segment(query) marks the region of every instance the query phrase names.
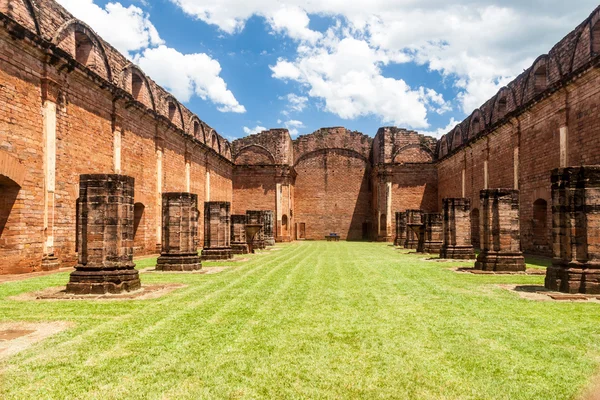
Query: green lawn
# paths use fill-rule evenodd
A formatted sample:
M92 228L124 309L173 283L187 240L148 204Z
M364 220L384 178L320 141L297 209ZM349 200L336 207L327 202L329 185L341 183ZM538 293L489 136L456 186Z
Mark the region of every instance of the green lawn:
M543 276L501 276L457 274L447 268L466 264L423 261L421 256L380 243L347 243L307 242L279 246L280 250L252 256L249 262L229 263L232 268L213 275L142 274L144 283L183 282L189 286L154 300L108 302L79 301L43 302L6 300L8 296L67 283L68 275L64 273L0 285L0 321L73 321L74 327L50 338L0 363L0 398L38 399L55 398L107 399L128 398L151 399L212 398L300 398L539 399L569 399L577 395L597 371L600 361L600 308L598 304L541 302L525 300L494 285L501 283L542 284Z

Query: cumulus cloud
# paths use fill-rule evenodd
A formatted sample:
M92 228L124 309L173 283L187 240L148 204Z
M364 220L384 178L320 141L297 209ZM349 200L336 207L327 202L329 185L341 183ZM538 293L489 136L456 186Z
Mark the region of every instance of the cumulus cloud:
M121 52L127 55L132 52L152 46L160 45L164 43L154 25L150 22L149 15L139 8L133 5L125 7L120 3L109 2L104 8L97 5L91 0L56 0L77 18L87 23L102 37Z
M248 135L260 133L261 132L267 130L267 128L262 126L258 126L258 125L253 128L251 128L244 126L243 129L244 133Z
M282 111L282 114L286 115L286 116L293 112L301 112L307 107L308 97L302 96L297 95L293 93L291 93L286 96L279 97L280 100L287 100L286 109Z
M219 76L221 69L220 63L204 53L190 54L183 54L175 49L162 45L158 47L147 49L135 57L134 61L160 84L166 88L176 97L180 100L186 102L195 94L205 100L207 99L218 105L218 110L223 112L246 113L245 107L238 102L232 92L228 90L225 81Z
M287 128L291 136L296 136L299 134L299 130L300 128L304 128L304 124L302 121L296 120L289 120L285 122L284 123L285 127Z
M451 118L447 126L438 129L433 131L422 131L421 133L426 135L431 136L438 138L449 132L457 126L461 121L457 121L455 118Z
M372 1L366 6L363 0L324 0L308 2L304 0L218 0L171 0L189 14L230 33L240 32L249 18L255 15L263 17L273 30L299 41L297 59L281 59L272 67L273 77L304 84L310 97L324 98L327 110L349 118L376 113L386 121L425 126L427 112L444 113L451 107L447 102L443 104L428 96L427 87L423 96L418 89L409 88L403 80L386 77L378 70L382 64L412 62L440 73L443 79L458 90L458 107L467 114L479 106L495 93L499 87L512 79L577 25L597 6L597 0L579 0L576 7L563 0L452 0L422 0ZM310 31L310 18L315 15L332 17L332 24L342 28L324 34ZM339 58L345 39L358 46L355 54L368 58L361 60ZM343 78L335 78L332 73L342 73ZM332 40L339 43L339 49L332 45ZM381 97L381 101L369 97L375 95Z
M388 54L373 49L366 41L348 37L339 40L330 32L327 38L315 46L302 46L297 57L294 61L280 60L272 68L272 76L279 79L293 80L305 85L309 95L324 100L326 110L346 119L352 119L363 116L374 115L379 117L383 122L414 127L427 127L426 108L420 90L412 90L403 80L384 77L381 72L381 64L389 62Z

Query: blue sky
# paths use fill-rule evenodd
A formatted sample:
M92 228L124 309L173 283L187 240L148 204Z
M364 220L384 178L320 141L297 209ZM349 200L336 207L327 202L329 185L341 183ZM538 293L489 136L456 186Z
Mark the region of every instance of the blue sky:
M310 133L321 127L342 126L373 136L380 126L396 125L439 136L465 117L588 16L596 5L594 1L580 0L577 7L568 7L560 1L424 0L372 1L368 10L362 0L322 0L318 3L296 0L218 0L57 0L137 63L155 80L222 135L231 140L244 136L258 128L288 127L294 135Z

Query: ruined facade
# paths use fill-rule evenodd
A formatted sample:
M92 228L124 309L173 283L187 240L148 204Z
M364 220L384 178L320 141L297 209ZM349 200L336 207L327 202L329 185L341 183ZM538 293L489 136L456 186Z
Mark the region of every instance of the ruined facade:
M77 264L78 181L81 174L123 174L135 179L133 254L160 254L162 192L186 192L198 195L198 243L204 243L204 202L229 202L231 215L245 215L248 210L273 211L273 236L277 242L320 238L335 232L344 240L395 240L396 213L415 209L427 214L441 212L443 198L467 198L471 205L471 239L480 248L479 192L484 189L503 188L519 189L520 245L524 252L550 255L552 247L551 214L551 169L571 166L600 164L599 106L600 98L600 14L599 9L534 64L440 140L395 127L380 128L373 137L339 127L321 129L293 140L286 129L273 129L229 143L91 30L52 0L15 0L0 2L0 238L0 274L29 272Z

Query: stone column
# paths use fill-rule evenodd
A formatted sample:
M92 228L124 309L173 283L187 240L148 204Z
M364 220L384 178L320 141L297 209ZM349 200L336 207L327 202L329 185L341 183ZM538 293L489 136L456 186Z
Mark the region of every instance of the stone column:
M520 246L519 194L519 190L509 189L487 189L480 192L480 204L481 251L474 268L487 271L522 271L526 269L523 255Z
M230 243L231 232L230 223L230 202L206 202L204 213L204 247L202 251L202 260L223 260L232 258L232 251Z
M132 177L114 174L80 175L80 189L78 243L78 263L67 285L67 292L75 294L113 294L140 289L141 285L138 272L133 261L134 180Z
M198 232L198 198L196 194L175 192L177 193L162 193L162 238L161 255L157 260L157 264L156 269L166 271L189 271L200 270L202 267L196 244L196 239Z
M275 246L275 241L273 228L274 220L274 211L270 210L263 211L264 225L264 240L266 246Z
M475 254L471 239L470 199L466 198L447 198L443 200L443 244L440 253L440 258L455 259L475 259Z
M407 230L406 223L406 212L395 212L396 227L395 246L404 246L406 239Z
M423 215L424 231L423 253L439 254L443 243L443 218L441 213L427 213Z
M586 166L557 169L552 172L552 198L553 236L553 264L547 270L545 285L547 289L569 293L600 294L600 166Z
M249 254L249 247L247 243L246 234L246 215L231 215L231 245L233 254Z
M422 224L422 220L423 210L406 210L406 224ZM411 229L407 229L407 233L405 242L404 247L408 249L417 249L419 240L418 235Z
M254 240L252 244L254 249L264 249L266 248L264 236L264 215L262 211L252 210L246 211L247 224L258 224L263 225L263 229L262 229L255 235Z

